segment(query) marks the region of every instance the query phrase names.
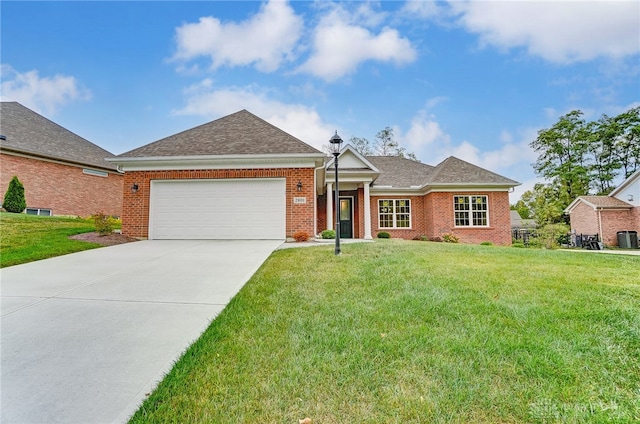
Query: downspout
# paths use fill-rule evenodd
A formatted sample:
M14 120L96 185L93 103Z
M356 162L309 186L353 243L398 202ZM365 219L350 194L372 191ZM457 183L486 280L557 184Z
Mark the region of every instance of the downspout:
M599 208L597 209L598 213L598 221L600 237L600 241L604 243L602 226L601 215L601 208Z

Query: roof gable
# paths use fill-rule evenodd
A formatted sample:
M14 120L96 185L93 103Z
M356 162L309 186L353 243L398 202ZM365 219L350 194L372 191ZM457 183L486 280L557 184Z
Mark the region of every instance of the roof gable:
M379 170L364 156L349 144L347 144L341 151L339 155L339 169L364 170L379 172ZM328 169L334 169L334 157L328 159L326 167Z
M122 154L118 157L181 157L204 156L251 155L322 154L318 150L251 113L246 110L237 112L188 130L175 134Z
M0 102L0 134L6 136L6 140L0 140L0 148L3 150L92 167L113 170L117 169L115 165L106 161L105 159L115 157L115 155L66 129L17 102Z
M630 204L614 197L608 196L579 196L565 209L564 213L571 213L576 206L581 202L587 205L595 210L602 209L631 209L633 206Z
M426 183L432 185L491 185L516 186L520 183L452 156L450 156L435 167L434 171Z

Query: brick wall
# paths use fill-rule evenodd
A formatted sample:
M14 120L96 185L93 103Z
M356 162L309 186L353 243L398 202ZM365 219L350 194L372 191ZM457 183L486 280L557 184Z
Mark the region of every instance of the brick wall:
M602 240L605 245L614 246L618 246L617 235L617 231L636 231L640 233L638 226L634 226L634 214L633 208L629 210L605 210L601 211L602 229Z
M371 212L372 237L376 238L378 233L382 231L389 233L392 238L400 238L409 240L422 235L426 235L427 231L427 222L425 214L424 200L424 196L371 196L371 202L370 206ZM379 207L378 200L383 199L410 199L411 221L411 229L398 229L380 228L379 221Z
M571 230L578 234L600 234L597 212L591 207L580 201L575 207L570 214L570 222Z
M511 225L508 192L433 192L425 195L425 204L426 233L427 237L440 237L447 233L456 235L461 242L478 244L487 241L500 245L511 245ZM454 219L454 207L453 198L458 195L486 195L488 200L489 227L456 227Z
M570 217L571 229L578 234L600 234L601 239L605 245L612 246L617 246L617 231L636 231L640 233L640 206L629 210L603 210L599 212L582 202L579 202L571 212Z
M295 232L303 231L312 237L314 230L314 209L315 203L314 172L313 168L280 168L278 169L242 169L220 170L178 170L156 171L134 171L125 173L124 180L123 233L129 236L141 238L148 237L150 193L151 180L200 179L229 179L252 178L286 178L286 237L291 238ZM305 204L293 204L293 197L306 197L307 201ZM135 183L139 188L136 193L132 193L130 187ZM298 192L297 185L300 180L302 184L302 191Z
M3 198L11 179L15 174L25 187L25 195L27 207L51 209L54 215L67 215L87 217L98 212L103 212L110 215L122 216L123 194L123 175L109 172L107 177L96 176L84 174L82 167L67 165L18 156L4 154L0 154L0 180L1 194Z

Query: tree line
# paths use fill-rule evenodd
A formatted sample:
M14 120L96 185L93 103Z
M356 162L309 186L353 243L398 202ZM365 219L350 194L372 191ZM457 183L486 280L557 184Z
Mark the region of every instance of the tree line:
M627 178L640 168L640 107L636 107L616 116L603 115L596 121L583 120L583 112L579 110L572 111L563 116L550 128L538 131L538 136L530 145L539 156L533 166L536 174L545 178L549 183L535 185L533 189L524 193L520 201L513 206L524 218L531 217L536 219L538 225L566 222L563 210L576 198L583 195L608 195L615 187L617 182Z
M349 142L356 151L364 156L397 156L420 162L419 161L413 152L407 152L406 148L400 145L400 144L395 138L393 129L387 126L376 134L374 142L370 142L368 139L360 137L350 137ZM329 145L324 145L323 149L327 154L330 150Z

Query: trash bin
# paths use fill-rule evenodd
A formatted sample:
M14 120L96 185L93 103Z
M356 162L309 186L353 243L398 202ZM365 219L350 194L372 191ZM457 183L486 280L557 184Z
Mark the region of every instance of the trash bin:
M638 248L638 240L637 231L618 231L617 234L618 246L623 249Z

